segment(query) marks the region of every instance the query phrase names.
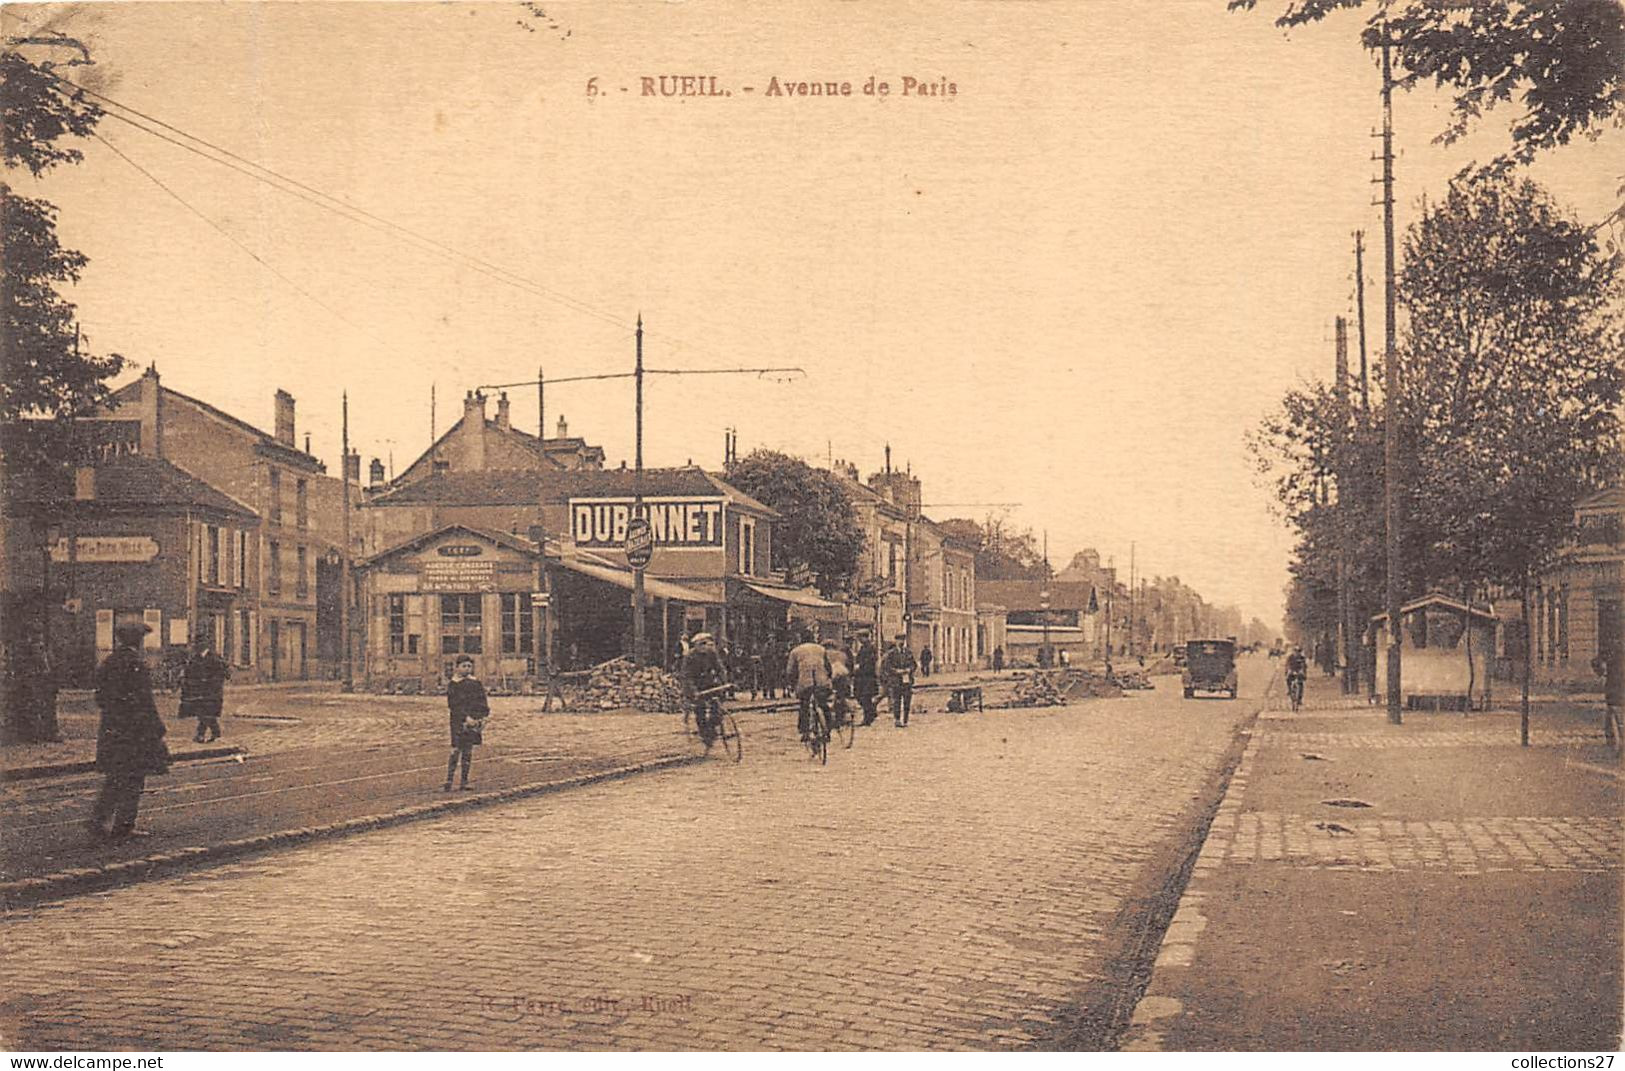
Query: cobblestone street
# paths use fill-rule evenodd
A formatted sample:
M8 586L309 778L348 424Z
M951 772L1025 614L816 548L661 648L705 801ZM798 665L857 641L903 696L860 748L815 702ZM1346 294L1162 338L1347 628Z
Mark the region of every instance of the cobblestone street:
M1183 702L1165 677L1157 693L1051 709L918 718L908 730L874 727L819 769L794 745L789 718L748 717L745 763L715 763L448 817L21 912L0 926L10 979L0 1014L0 1044L31 1049L580 1048L1016 1048L1107 1043L1112 964L1124 954L1125 919L1170 878L1241 723L1257 702Z

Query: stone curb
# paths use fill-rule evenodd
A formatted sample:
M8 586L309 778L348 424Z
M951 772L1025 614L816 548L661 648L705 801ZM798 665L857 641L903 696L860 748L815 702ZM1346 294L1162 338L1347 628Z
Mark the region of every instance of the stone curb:
M1200 842L1194 846L1185 864L1190 870L1176 909L1160 941L1150 976L1125 1028L1117 1039L1117 1052L1162 1052L1167 1023L1185 1010L1181 1001L1169 995L1175 988L1168 984L1174 973L1192 967L1196 945L1208 922L1203 912L1209 876L1219 865L1220 849L1213 845L1214 836L1233 832L1258 746L1255 713L1237 732L1247 740L1233 767L1227 772L1219 801ZM1272 676L1260 706L1261 713L1280 678L1278 673Z
M363 816L320 825L272 832L210 845L181 848L141 858L58 872L43 876L0 883L0 914L24 907L174 875L201 865L228 862L282 847L392 827L461 810L487 806L701 762L702 754L665 757L554 781L524 785L403 808L382 814Z
M8 768L0 772L0 782L24 781L96 771L95 760L76 761ZM171 763L226 757L248 753L246 748L239 746L223 746L175 753L170 756Z

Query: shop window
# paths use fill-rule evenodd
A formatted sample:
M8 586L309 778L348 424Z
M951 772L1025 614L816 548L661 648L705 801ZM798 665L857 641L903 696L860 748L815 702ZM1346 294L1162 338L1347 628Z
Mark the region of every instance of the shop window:
M308 566L308 554L306 546L299 546L296 550L296 597L303 598L308 595L309 585L307 574Z
M406 653L406 597L402 594L390 594L389 599L389 654L398 655Z
M482 639L481 594L441 595L441 653L446 654L478 654L482 652Z
M1557 648L1559 659L1566 664L1569 658L1569 585L1565 582L1560 589L1558 604Z
M299 479L296 484L296 524L299 529L304 529L308 527L308 489L307 480Z
M269 594L276 595L281 593L281 570L280 543L271 540L268 544L267 586Z
M501 598L502 654L533 656L535 649L534 615L531 609L529 593L502 593Z

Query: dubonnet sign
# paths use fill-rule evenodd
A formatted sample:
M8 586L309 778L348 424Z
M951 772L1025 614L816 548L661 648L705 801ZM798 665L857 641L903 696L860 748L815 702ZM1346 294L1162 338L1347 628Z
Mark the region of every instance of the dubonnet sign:
M651 546L658 548L720 548L723 544L722 518L724 502L722 498L670 498L644 498L641 514L648 522ZM569 506L572 537L576 546L619 550L626 546L633 505L632 498L620 499L570 499Z

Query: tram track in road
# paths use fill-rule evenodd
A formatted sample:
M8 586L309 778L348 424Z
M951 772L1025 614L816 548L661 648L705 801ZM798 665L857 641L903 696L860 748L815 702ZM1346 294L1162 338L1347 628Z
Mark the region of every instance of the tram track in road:
M131 860L151 852L193 848L254 836L352 821L440 800L446 750L438 745L394 747L378 745L361 749L304 749L204 767L176 767L170 777L150 779L138 824L152 835L137 841L94 841L82 832L101 779L93 774L6 792L7 833L0 845L0 880L15 881L73 869ZM684 753L675 738L668 747L658 738L594 753L566 748L492 748L475 761L476 792L498 792L667 759Z

